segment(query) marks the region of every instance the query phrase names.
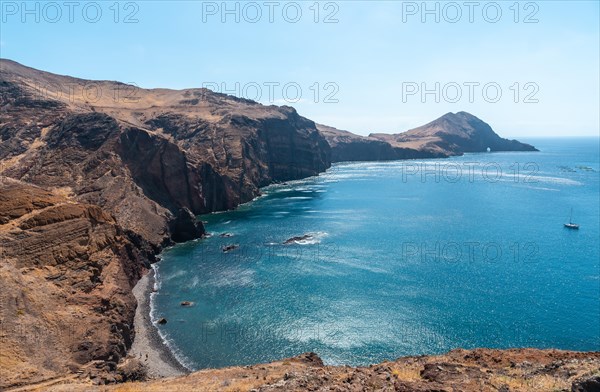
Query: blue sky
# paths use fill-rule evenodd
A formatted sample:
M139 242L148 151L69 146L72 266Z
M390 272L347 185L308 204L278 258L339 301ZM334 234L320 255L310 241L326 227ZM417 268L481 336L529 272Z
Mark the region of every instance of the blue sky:
M224 3L195 1L75 2L70 22L69 8L62 3L29 2L24 10L22 2L1 1L1 56L47 71L92 79L117 80L147 87L183 88L209 86L222 91L224 87L237 95L259 99L263 103L288 104L315 121L364 135L370 132L400 132L425 123L449 111L469 111L491 124L500 135L517 136L599 135L600 44L599 29L599 1L475 2L471 9L465 2L428 2L426 14L422 2L364 1L313 2L226 2L230 14L224 13ZM423 88L434 91L422 97Z

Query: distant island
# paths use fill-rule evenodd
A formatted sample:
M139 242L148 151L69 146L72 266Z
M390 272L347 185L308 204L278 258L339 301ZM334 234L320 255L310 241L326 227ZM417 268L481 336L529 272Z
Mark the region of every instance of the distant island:
M501 151L536 151L534 146L499 137L489 125L467 112L449 113L421 127L395 135L377 133L364 137L313 122L289 107L268 106L204 89L141 89L114 81L91 81L44 72L2 58L0 68L0 230L2 265L0 273L2 314L0 358L0 389L38 383L42 389L69 382L68 390L89 390L90 385L147 379L147 372L139 358L129 355L137 332L134 324L137 302L132 290L166 246L203 237L206 231L196 215L232 209L255 198L267 184L318 175L328 169L332 162L448 157L470 152ZM600 355L540 350L502 351L456 351L445 356L409 358L364 369L325 367L314 353L269 365L224 370L230 379L245 379L246 389L285 390L352 384L359 390L367 385L396 387L400 390L475 390L479 382L497 386L504 367L520 369L517 377L536 377L541 374L558 379L562 384L585 385L587 378L571 380L569 363L579 370L599 365ZM172 388L201 387L211 391L214 374L197 374L175 381Z

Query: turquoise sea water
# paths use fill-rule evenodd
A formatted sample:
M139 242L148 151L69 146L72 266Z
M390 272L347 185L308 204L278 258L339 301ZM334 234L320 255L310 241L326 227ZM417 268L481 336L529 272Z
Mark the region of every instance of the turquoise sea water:
M440 353L455 348L489 347L494 348L523 347L600 350L600 283L599 140L590 138L526 140L539 148L542 152L473 154L444 160L433 160L337 164L323 176L267 187L263 196L231 212L202 216L212 237L167 249L157 267L159 291L153 295L152 318L166 317L169 323L159 326L161 334L182 361L192 369L264 362L314 350L329 364L368 364L405 355ZM581 225L579 232L563 228L573 208L573 220ZM289 238L308 234L308 238L284 245ZM238 248L223 254L222 246L237 244ZM194 301L192 307L180 307L180 301Z

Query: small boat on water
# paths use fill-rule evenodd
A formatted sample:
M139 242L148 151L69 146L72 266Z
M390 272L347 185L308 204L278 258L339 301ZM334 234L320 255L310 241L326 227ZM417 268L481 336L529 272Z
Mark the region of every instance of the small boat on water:
M564 227L570 229L578 230L579 229L579 225L575 223L572 222L572 210L571 208L570 220L569 218L569 223L564 223Z

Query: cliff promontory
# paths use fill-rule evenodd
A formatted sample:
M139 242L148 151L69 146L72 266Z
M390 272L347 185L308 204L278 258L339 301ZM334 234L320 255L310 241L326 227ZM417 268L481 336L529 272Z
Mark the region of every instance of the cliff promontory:
M366 137L353 134L347 131L340 130L324 125L318 125L319 130L326 138L332 149L332 162L356 161L391 160L406 159L441 158L474 152L529 151L537 151L533 146L514 140L505 139L496 134L489 125L478 118L466 112L448 113L437 119L423 126L398 134L373 133Z

